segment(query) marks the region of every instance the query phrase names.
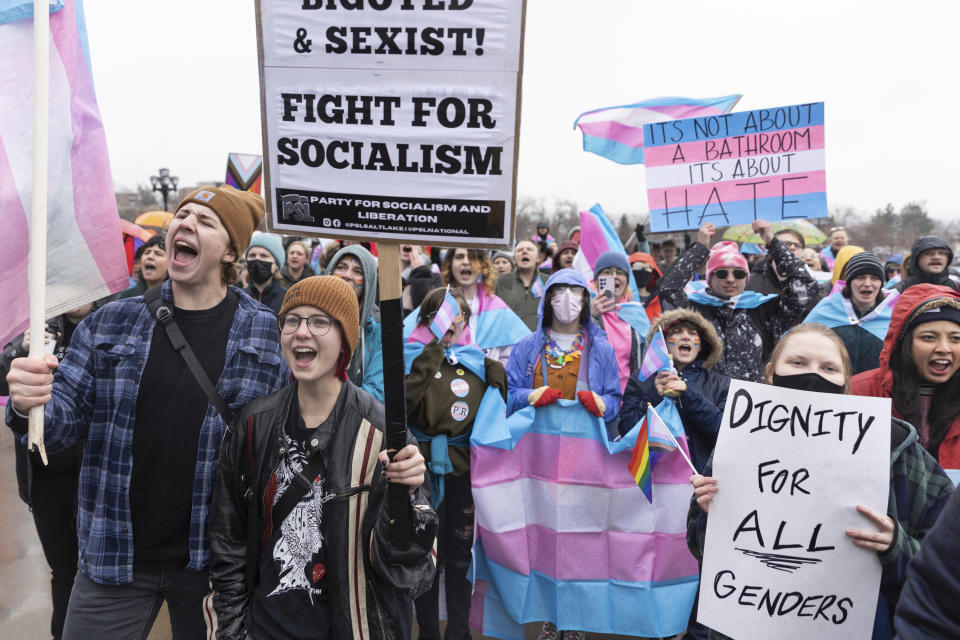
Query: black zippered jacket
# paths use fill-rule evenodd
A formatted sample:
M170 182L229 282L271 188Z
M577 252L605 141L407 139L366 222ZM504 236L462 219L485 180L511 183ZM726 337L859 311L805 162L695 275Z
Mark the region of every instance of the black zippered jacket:
M377 457L385 442L383 405L346 380L346 400L335 420L336 427L328 445L314 454L324 456L325 482L322 523L333 639L361 638L381 640L410 637L410 598L418 597L432 586L435 570L433 550L438 518L430 506L428 485L423 485L410 497L410 546L404 550L393 548L390 542L386 487ZM244 624L257 576L258 564L264 541L269 540L272 524L272 502L267 506L264 499L268 482L286 448L284 428L298 389L295 383L247 405L224 433L211 520L211 572L218 639L241 640L247 636ZM408 443L417 442L408 432Z

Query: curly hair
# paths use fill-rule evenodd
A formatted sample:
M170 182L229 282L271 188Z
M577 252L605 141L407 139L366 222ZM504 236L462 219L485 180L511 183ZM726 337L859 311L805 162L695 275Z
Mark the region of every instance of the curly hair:
M480 277L480 281L488 294L493 294L495 289L497 276L487 251L480 249L461 249L467 252L467 256L474 269L478 271ZM452 264L454 256L460 248L449 248L445 254L440 268L443 285L457 286L458 284L452 276Z

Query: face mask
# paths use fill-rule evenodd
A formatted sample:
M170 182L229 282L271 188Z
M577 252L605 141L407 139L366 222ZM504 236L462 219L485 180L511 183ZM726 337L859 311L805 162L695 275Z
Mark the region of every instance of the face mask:
M568 323L578 319L582 306L582 297L567 289L560 294L553 297L550 302L555 318L562 323Z
M652 271L642 270L635 270L634 273L635 280L638 287L644 288L648 285L651 280L653 275Z
M272 276L273 264L268 261L256 260L247 260L247 271L250 278L255 284L262 284L268 282Z
M835 384L816 373L802 373L804 374L789 375L783 376L776 374L773 375L773 382L774 386L798 390L838 394L842 394L844 390L844 386Z

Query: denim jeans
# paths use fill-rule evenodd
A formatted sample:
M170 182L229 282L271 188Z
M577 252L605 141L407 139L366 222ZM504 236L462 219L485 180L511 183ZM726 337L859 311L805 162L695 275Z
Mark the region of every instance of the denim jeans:
M80 572L76 575L67 613L63 636L64 640L86 640L93 637L102 640L146 640L163 602L167 602L174 640L202 640L213 637L215 623L208 570L192 571L184 569L157 571L139 571L135 569L133 582L121 585L101 585L91 580Z

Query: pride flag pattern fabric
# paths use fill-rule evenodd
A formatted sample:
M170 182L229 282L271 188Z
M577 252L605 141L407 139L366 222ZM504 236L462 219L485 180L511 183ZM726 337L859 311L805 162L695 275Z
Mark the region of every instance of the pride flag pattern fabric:
M670 367L670 358L665 339L661 328L652 338L642 361L638 376L640 380L645 380L660 371Z
M262 164L262 156L249 154L229 153L228 157L225 183L239 190L248 191L259 194L261 193Z
M644 164L643 124L708 115L717 115L730 111L740 98L740 94L713 98L696 99L680 97L661 97L626 105L596 109L581 114L574 123L574 128L579 128L583 136L583 149L621 164Z
M476 331L472 334L465 329L457 344L466 344L471 341L483 350L515 344L531 332L521 318L496 295L487 294L483 286L478 286L479 310L476 315ZM416 327L419 310L419 306L404 319L404 341L409 340Z
M430 326L431 333L441 341L449 329L460 312L458 301L449 293L449 287L441 305L436 312Z
M129 280L107 150L106 139L95 97L82 5L80 1L65 0L50 5L63 7L50 15L50 76L46 312L48 318L128 287ZM4 300L0 321L0 345L27 329L29 313L27 268L29 247L28 230L32 196L33 100L33 19L21 19L0 25L0 208L4 227L0 239L0 300ZM0 0L0 21L32 16L32 2Z
M894 305L901 295L896 289L883 289L884 300L868 313L859 318L851 302L838 291L820 301L804 319L803 323L820 323L830 328L834 328L842 326L859 326L881 340L885 339L889 328Z
M600 255L609 251L615 251L627 256L626 252L613 226L599 203L597 203L588 211L581 211L579 215L581 228L580 243L578 251L574 259L573 267L581 273L588 282L592 282L594 278L593 267ZM638 291L633 274L631 269L628 273L628 285L633 296L638 296Z
M698 566L686 546L686 517L692 492L689 469L680 455L666 455L652 471L653 503L644 499L627 467L641 428L637 424L622 440L609 443L603 421L586 412L576 401L561 400L552 406L525 408L504 419L502 406L487 405L477 416L471 440L471 468L476 524L473 571L475 586L470 625L491 637L520 640L525 622L553 620L559 628L646 637L669 637L685 630L698 585ZM686 446L683 432L675 435Z

